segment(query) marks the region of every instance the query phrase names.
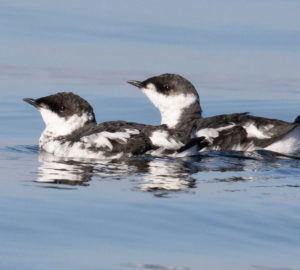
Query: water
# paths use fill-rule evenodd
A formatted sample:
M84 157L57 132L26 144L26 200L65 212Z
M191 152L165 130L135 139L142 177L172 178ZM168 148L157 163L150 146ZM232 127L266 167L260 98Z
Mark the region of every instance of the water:
M224 152L205 152L197 157L186 159L157 158L148 156L135 157L128 160L108 161L78 160L64 160L38 152L37 140L44 125L37 111L18 99L0 103L7 130L1 135L2 143L0 151L1 166L0 233L1 244L0 253L0 269L47 269L220 269L299 269L300 221L299 215L300 159L283 157L266 151L250 153ZM140 117L147 119L147 111L154 110L140 99L119 99L119 109L114 113L119 114L130 104L142 112ZM96 117L101 119L101 113L107 109L114 98L103 97L92 101L96 104ZM276 101L259 103L255 101L240 101L249 108L262 108L260 113L276 105ZM296 110L297 103L290 101L285 110ZM135 113L128 110L125 118L138 118ZM117 118L112 111L108 111L112 118Z
M189 159L174 159L145 156L116 161L64 160L38 152L38 140L43 128L42 120L34 108L21 100L25 97L39 97L61 91L73 91L88 100L94 108L98 122L118 119L153 124L160 124L159 113L138 89L127 84L126 80L140 80L166 72L178 73L191 80L199 92L205 116L227 113L248 111L255 115L293 121L299 113L300 84L299 77L299 12L300 4L296 1L156 1L129 0L124 6L123 1L42 1L14 1L2 0L0 11L0 124L0 270L62 269L67 270L114 270L147 269L172 270L296 270L300 269L300 196L300 162L298 158L279 156L266 151L248 153L226 152L206 152Z

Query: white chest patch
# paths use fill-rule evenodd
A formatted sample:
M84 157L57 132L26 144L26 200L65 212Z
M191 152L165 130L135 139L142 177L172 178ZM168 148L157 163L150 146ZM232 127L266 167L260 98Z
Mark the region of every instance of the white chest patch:
M150 83L147 86L147 88L141 88L142 91L159 110L161 114L161 124L166 124L170 128L174 128L177 124L184 108L188 108L188 107L199 99L196 96L191 94L185 95L186 94L172 95L167 96L158 92L157 91L154 85Z
M46 126L44 133L48 135L51 134L51 136L63 136L71 133L75 130L84 126L84 124L93 118L92 114L90 114L84 113L80 116L76 114L66 119L66 118L58 116L58 115L50 110L42 108L39 110L44 121Z

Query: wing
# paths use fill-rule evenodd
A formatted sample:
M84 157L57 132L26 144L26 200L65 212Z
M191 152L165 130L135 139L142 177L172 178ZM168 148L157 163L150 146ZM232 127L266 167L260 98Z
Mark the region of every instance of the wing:
M207 142L204 142L204 138L191 139L191 132L170 130L164 125L158 126L153 126L121 121L109 121L97 125L92 123L76 131L71 135L65 137L65 141L71 141L73 144L78 143L83 143L87 146L89 151L98 152L102 152L107 156L114 155L120 153L129 153L135 155L144 154L151 150L155 152L156 155L171 155L183 152L191 148L200 149L207 145ZM187 151L188 155L193 154Z
M84 143L85 146L87 146L89 151L98 152L103 152L107 156L114 155L118 153L128 153L136 155L145 153L153 147L151 142L149 138L142 131L145 125L128 122L120 121L112 121L110 122L105 122L97 125L95 124L91 124L87 125L82 128L77 130L70 135L63 138L67 141L71 141L73 144L78 143Z
M237 114L231 114L221 115L200 119L197 123L197 136L199 137L204 136L210 143L210 148L224 150L228 150L236 148L238 146L244 145L246 151L250 146L250 144L254 145L259 148L264 148L281 139L299 124L295 122L291 123L275 119L271 119L260 117L252 116L247 113L239 113Z

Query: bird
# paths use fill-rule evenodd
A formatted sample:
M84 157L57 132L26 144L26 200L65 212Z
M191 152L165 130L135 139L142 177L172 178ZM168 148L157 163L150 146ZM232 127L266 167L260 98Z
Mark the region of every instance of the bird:
M195 137L204 137L208 141L208 145L200 149L200 151L210 150L225 151L231 150L238 151L244 151L267 150L284 154L292 154L300 151L300 115L292 122L288 122L280 120L254 116L246 112L229 114L225 114L208 117L202 117L202 109L200 105L200 99L197 90L191 82L185 78L177 74L166 73L157 76L151 77L143 81L129 80L128 83L137 87L143 92L160 112L161 116L161 124L166 126L170 129L181 131L188 130L191 126L195 126Z
M68 158L112 159L135 155L149 154L161 156L161 155L181 157L185 156L194 155L201 147L205 147L208 143L202 138L191 138L191 130L190 133L173 130L169 130L166 125L156 126L146 125L132 122L118 121L110 121L97 124L93 108L85 99L71 92L60 92L55 94L35 99L31 98L23 98L24 101L34 106L40 113L45 124L45 128L40 137L39 142L39 150L61 157Z

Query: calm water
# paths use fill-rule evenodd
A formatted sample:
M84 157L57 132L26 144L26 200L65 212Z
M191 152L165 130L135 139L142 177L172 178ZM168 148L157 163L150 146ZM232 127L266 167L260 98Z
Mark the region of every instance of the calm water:
M87 99L94 107L98 122L119 119L159 125L159 114L137 89L127 84L125 80L140 80L166 72L178 73L192 81L199 92L205 116L226 113L248 111L256 115L291 121L299 114L300 88L299 72L300 68L300 2L292 0L237 1L203 0L199 1L159 0L148 1L128 0L101 1L97 0L76 1L68 0L22 1L0 0L0 218L0 269L7 270L128 270L132 269L173 270L300 270L300 159L282 157L263 151L253 153L209 152L192 159L176 159L141 157L111 162L97 162L90 160L61 160L52 156L39 154L37 144L44 125L35 109L21 100L25 97L40 97L60 91L73 91Z
M299 269L300 243L299 193L300 189L300 160L275 156L271 153L262 151L248 154L232 152L208 152L191 159L154 158L146 156L111 162L82 160L62 160L49 155L38 153L37 141L43 126L41 118L35 110L19 99L0 103L6 130L1 134L0 165L1 170L0 211L0 269L60 269L160 269L164 270L193 269ZM155 110L143 99L119 99L103 97L93 100L98 120L105 110L114 120L117 114L139 121L139 117L147 120L148 115ZM280 102L239 101L240 107L256 108L257 113L264 113L274 107L279 107ZM296 111L298 102L286 101L281 106L282 118L288 118L286 112ZM227 109L232 108L234 101L225 104L212 101L205 106ZM111 102L118 103L118 110L109 109ZM126 109L133 106L138 114Z

